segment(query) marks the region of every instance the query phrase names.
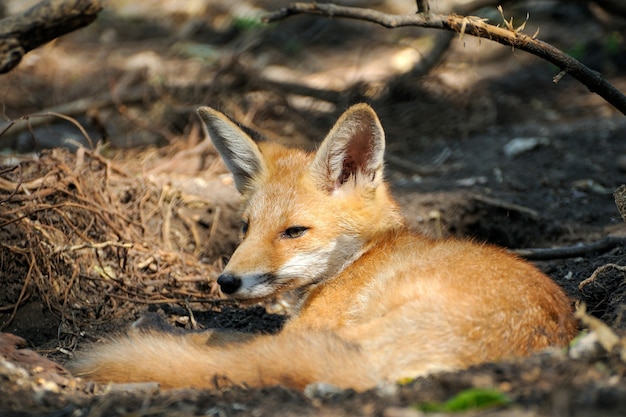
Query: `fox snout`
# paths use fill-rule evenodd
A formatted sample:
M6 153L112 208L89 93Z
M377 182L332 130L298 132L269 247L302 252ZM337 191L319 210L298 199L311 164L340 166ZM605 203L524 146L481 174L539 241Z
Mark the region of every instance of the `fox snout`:
M227 273L223 273L218 277L217 282L220 288L223 293L228 295L233 294L242 286L242 282L241 278L233 274Z
M273 274L269 273L264 273L258 274L252 273L240 275L232 272L225 271L218 277L217 282L223 294L227 295L232 298L240 300L258 300L266 298L276 294L285 283L281 284L280 280Z

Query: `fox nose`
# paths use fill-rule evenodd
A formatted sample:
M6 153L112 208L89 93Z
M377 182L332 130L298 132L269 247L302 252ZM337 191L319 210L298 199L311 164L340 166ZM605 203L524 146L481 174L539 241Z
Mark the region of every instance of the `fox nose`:
M240 288L242 283L241 279L237 276L228 273L224 273L218 277L217 283L218 283L220 287L222 292L226 294L232 294L236 292Z

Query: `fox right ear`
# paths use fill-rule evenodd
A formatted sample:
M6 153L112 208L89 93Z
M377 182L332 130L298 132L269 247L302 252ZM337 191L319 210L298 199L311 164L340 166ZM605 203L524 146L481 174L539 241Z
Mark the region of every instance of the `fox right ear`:
M200 107L197 112L203 122L205 130L230 171L231 171L234 177L236 187L242 194L253 178L260 176L265 169L262 156L256 143L239 127L223 114L209 107Z
M317 180L320 187L332 192L339 190L347 183L356 184L373 190L382 183L383 175L383 158L385 147L385 135L379 119L373 109L368 104L357 104L346 110L336 123L324 140L317 151L311 166L312 173Z

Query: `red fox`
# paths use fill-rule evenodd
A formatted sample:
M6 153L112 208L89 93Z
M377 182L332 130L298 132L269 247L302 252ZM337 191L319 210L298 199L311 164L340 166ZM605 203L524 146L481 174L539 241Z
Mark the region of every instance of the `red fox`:
M364 103L347 109L314 154L266 142L255 143L241 128L220 112L204 106L198 110L207 132L233 176L242 198L241 242L218 280L222 292L239 301L256 302L289 290L297 297L296 311L278 335L247 336L209 331L184 335L160 331L137 331L92 348L72 365L75 374L101 382L129 382L158 381L163 388L214 387L217 380L248 386L282 385L300 389L315 382L364 391L379 384L443 371L460 370L475 364L529 354L550 346L565 346L578 331L569 300L559 286L533 266L500 248L463 240L434 240L410 231L383 178L384 131L374 110Z

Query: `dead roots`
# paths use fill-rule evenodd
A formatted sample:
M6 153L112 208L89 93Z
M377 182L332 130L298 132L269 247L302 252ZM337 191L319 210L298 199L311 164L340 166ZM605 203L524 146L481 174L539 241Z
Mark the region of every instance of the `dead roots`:
M183 302L213 302L216 297L215 277L218 266L199 262L198 257L208 256L204 242L228 238L215 236L219 220L219 202L186 194L157 179L163 178L138 171L139 152L125 162L113 162L94 152L82 149L75 154L57 148L39 158L14 163L0 171L0 259L3 273L3 290L0 296L0 330L9 324L20 306L30 297L35 296L45 302L50 310L75 328L87 320L92 324L127 315L137 304ZM214 213L211 224L200 225L196 213Z

